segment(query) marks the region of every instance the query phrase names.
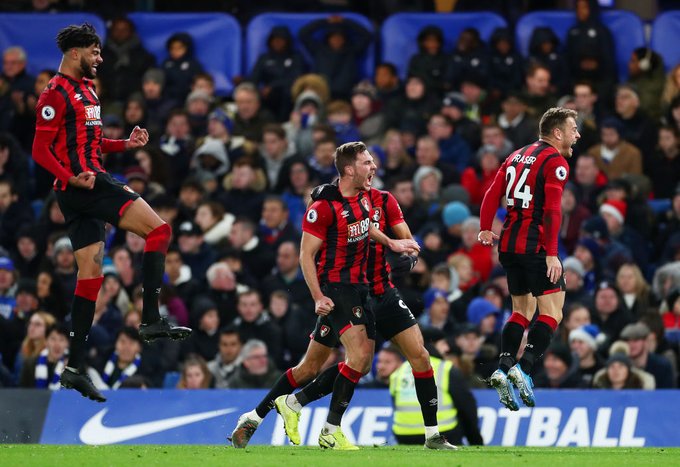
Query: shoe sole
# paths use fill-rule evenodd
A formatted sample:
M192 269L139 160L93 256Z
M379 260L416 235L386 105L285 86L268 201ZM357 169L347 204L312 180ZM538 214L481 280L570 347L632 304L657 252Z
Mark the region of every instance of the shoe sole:
M78 392L81 396L100 403L106 402L106 398L100 395L94 395L86 394L82 392L77 389L72 385L68 383L61 382L61 386L64 388L68 389L72 389Z
M280 407L278 401L278 397L275 401L275 407L277 412L281 417L284 422L284 429L290 441L295 445L300 445L301 440L297 440L297 443L291 436L291 434L292 430L289 431L288 426L285 422L285 418L282 413L282 411ZM299 437L299 433L297 433L298 438Z
M319 442L319 446L323 449L335 450L342 451L355 451L360 450L359 447L355 446L342 448L336 447L336 445L335 444L331 445L327 443L327 442L320 439Z
M243 433L243 428L238 428L232 432L231 437L226 438L232 442L233 448L241 449L245 448L248 444L250 438L244 441L244 436L248 433Z
M508 375L508 378L519 391L520 397L525 405L529 407L535 407L535 398L532 390L529 386L524 378L521 374L517 377L513 376L515 372L513 372Z
M176 341L186 339L190 335L192 331L183 331L169 332L161 331L161 332L149 335L145 335L140 332L140 336L144 342L149 343L153 342L158 339L165 338L169 338Z
M513 397L514 393L512 387L508 388L504 387L505 386L502 382L498 382L498 384L493 384L498 381L491 379L489 384L496 390L499 395L499 402L507 408L512 411L519 411L519 404L517 400ZM505 392L506 390L510 392L507 396L508 400L504 396L501 391Z

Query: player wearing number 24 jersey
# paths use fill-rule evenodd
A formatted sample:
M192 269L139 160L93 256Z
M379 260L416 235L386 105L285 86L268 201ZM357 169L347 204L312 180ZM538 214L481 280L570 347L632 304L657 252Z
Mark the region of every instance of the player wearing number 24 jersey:
M498 392L501 403L511 410L519 410L519 404L513 385L519 390L519 394L525 405L533 407L535 403L531 373L535 362L541 357L561 319L565 286L561 262L558 256L558 233L560 228L562 191L569 174L566 158L571 157L574 145L580 137L576 123L577 112L563 108L551 108L542 116L539 126L540 140L511 153L501 166L491 186L485 195L480 211L480 231L478 238L481 243L490 245L497 236L491 229L493 217L503 196L506 200L508 213L500 235L499 260L507 272L508 286L513 301L513 313L503 327L499 368L493 373L488 382ZM529 328L528 340L521 361L515 362L524 333ZM540 313L535 322L531 324L537 305Z
M497 199L504 193L507 204L507 214L500 237L499 251L503 252L523 254L537 253L544 249L547 255L557 256L557 240L561 217L561 192L568 178L569 170L567 162L560 154L557 149L544 141L540 140L512 153L501 166L489 191L489 195ZM493 213L482 212L482 226L490 227Z

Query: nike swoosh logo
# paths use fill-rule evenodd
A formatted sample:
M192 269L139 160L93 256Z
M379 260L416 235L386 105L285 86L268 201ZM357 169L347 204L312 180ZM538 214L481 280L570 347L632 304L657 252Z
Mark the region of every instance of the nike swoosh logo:
M105 408L100 411L90 418L82 427L79 434L80 440L84 443L90 445L105 445L118 443L164 431L181 426L189 424L235 412L235 408L216 410L146 422L116 427L108 427L103 424L103 419L109 409Z

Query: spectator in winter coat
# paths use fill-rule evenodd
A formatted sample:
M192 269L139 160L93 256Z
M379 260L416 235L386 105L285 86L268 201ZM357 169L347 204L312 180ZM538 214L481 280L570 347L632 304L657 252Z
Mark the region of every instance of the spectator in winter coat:
M577 21L567 33L566 48L566 55L571 76L575 81L586 80L594 84L599 96L603 96L606 102L610 101L612 88L618 80L618 72L615 62L615 51L614 42L610 31L600 20L600 8L597 0L577 0L575 6Z
M461 32L458 38L454 49L449 59L447 70L447 79L451 84L454 89L459 89L463 81L463 79L472 75L479 76L487 76L489 68L488 57L485 47L478 30L472 27L468 27Z
M540 64L547 68L550 74L549 81L550 86L549 90L551 94L561 95L570 89L570 80L568 63L561 50L559 39L551 28L547 27L537 27L532 33L529 46L529 57L530 61ZM541 115L541 112L536 115Z
M499 100L509 92L516 90L521 88L523 81L523 60L520 54L514 49L513 36L508 28L496 28L490 37L489 76L489 84L491 95L494 100Z
M662 115L661 103L659 96L662 94L666 79L665 74L663 58L657 53L646 47L640 47L633 51L628 63L629 77L628 83L636 87L640 97L640 104L642 109L653 119L658 120Z
M426 87L433 92L441 94L446 90L447 82L445 78L447 71L449 58L444 52L444 38L442 30L438 26L428 25L423 28L419 33L417 37L419 52L413 55L410 59L408 67L408 76L414 75L422 77Z
M190 35L186 33L175 33L166 41L166 47L169 56L163 63L162 67L165 73L165 81L166 85L165 89L167 97L183 102L190 90L193 77L198 73L203 72L203 67L194 56L194 42Z
M620 121L615 118L607 118L600 124L601 144L588 148L588 153L594 157L600 170L611 180L617 179L627 174L638 175L642 175L642 155L637 147L630 143L624 140L622 135L623 127Z
M321 19L311 22L299 30L299 38L314 59L314 70L326 78L330 87L332 97L346 100L350 98L352 86L358 81L359 73L357 62L365 53L366 49L372 40L372 33L356 22L338 15L333 15L325 19ZM323 40L319 40L319 33L324 34Z
M112 20L108 36L101 53L105 61L100 65L98 75L110 98L123 103L132 93L140 90L140 84L139 77L144 75L145 71L155 65L155 58L143 46L136 32L134 23L125 17L119 17Z
M268 108L279 120L285 120L290 111L291 101L291 89L295 79L303 73L305 66L303 57L294 50L293 39L289 29L285 26L275 26L271 31L267 40L267 51L259 56L248 80L259 86L264 106Z
M672 198L680 181L680 136L677 129L672 126L664 126L659 129L659 138L658 149L652 157L650 162L645 165L645 173L649 175L652 183L655 198L661 199L666 198Z

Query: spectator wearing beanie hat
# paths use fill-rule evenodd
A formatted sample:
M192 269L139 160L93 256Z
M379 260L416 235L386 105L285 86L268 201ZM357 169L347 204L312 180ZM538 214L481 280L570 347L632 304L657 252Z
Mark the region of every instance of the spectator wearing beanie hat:
M211 298L200 296L195 299L191 305L190 321L194 326L194 331L190 337L182 342L180 349L180 359L183 360L190 354L197 354L206 359L210 359L214 358L218 351L220 320L217 305Z
M580 260L574 256L570 256L563 261L563 268L566 285L566 292L564 308L568 308L571 304L576 303L588 304L591 300L590 296L584 287L584 282L585 270Z
M597 242L593 238L585 237L578 241L575 247L573 257L579 261L583 269L583 273L582 277L584 290L591 295L595 291L596 285L601 276L599 264L600 260L601 250Z
M376 101L377 95L376 88L367 80L363 80L356 85L352 91L351 104L354 118L354 122L364 143L368 145L378 145L382 143L383 138L386 127L386 123L384 115L380 112Z
M463 222L467 220L471 215L469 208L463 203L459 201L452 201L454 202L447 203L442 210L441 218L446 229L443 235L444 242L450 246L453 250L457 250L461 245L462 242Z
M598 168L605 173L608 179L615 179L620 177L625 174L642 175L642 155L639 148L628 142L622 139L623 126L619 119L613 118L608 118L603 120L600 127L600 134L602 143L589 148L587 152L595 158Z
M598 340L603 343L605 336L600 333L598 326L590 324L580 327L571 331L568 339L570 348L573 354L577 357L579 370L584 387L591 387L595 375L600 369L604 367L604 362L598 351Z
M164 122L171 110L178 106L178 101L174 99L166 97L164 92L165 86L165 76L163 70L156 68L151 68L144 73L142 80L142 91L146 106L146 120L147 128L151 136L162 134L164 127Z
M613 353L607 361L604 371L599 372L593 380L593 388L604 389L613 389L617 390L624 389L644 389L643 385L643 381L639 374L635 372L635 370L629 357L624 353Z
M536 387L555 389L579 388L584 386L577 365L574 365L573 357L568 346L560 342L553 342L546 350L543 359L543 369L536 375L535 380Z
M609 235L611 240L618 242L629 249L632 255L634 262L638 264L643 273L647 271L649 256L649 249L647 246L647 241L635 230L625 224L627 205L625 201L617 200L607 200L600 206L599 211L607 225Z

